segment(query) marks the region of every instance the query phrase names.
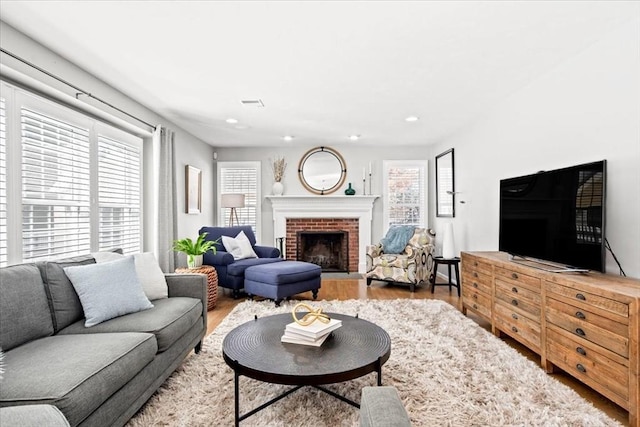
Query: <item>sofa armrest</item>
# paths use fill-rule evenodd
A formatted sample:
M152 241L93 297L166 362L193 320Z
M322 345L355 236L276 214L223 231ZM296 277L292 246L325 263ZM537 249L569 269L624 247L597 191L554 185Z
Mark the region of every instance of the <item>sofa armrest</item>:
M372 257L373 258L379 257L382 253L382 246L381 244L378 244L374 245L367 245L366 248L366 254Z
M168 287L168 292L169 298L174 297L190 297L202 300L204 325L205 331L207 328L208 284L206 274L185 274L167 273L165 277Z
M372 427L379 426L410 427L411 423L409 417L395 388L388 386L381 386L377 387L364 387L362 391L360 409L360 427Z
M55 406L43 404L35 404L33 405L10 406L0 408L0 420L3 426L33 426L68 427L70 424L60 410Z
M203 264L212 266L221 265L227 265L231 264L235 261L233 257L230 253L223 251L218 250L215 254L208 252L204 254L203 259Z
M280 256L280 252L277 248L273 247L256 245L253 248L255 252L258 256L260 258L277 258Z

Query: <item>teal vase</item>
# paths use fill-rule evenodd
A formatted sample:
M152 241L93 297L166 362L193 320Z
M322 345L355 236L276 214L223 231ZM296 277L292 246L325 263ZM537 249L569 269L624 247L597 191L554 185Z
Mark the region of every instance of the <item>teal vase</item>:
M356 192L355 189L352 188L352 184L350 183L348 183L348 188L344 191L345 195L350 196L355 195Z

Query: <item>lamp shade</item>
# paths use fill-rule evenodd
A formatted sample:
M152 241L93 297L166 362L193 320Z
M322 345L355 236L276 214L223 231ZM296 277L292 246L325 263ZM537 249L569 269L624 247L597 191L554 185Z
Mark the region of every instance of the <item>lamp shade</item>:
M233 193L221 194L221 208L241 208L245 207L245 194Z

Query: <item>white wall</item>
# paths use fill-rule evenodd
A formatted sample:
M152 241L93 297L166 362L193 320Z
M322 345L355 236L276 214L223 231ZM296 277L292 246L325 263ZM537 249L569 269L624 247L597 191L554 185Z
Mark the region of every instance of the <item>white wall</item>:
M449 140L432 148L436 154L448 148L455 147L456 191L461 191L457 198L467 203L456 205L456 218L452 219L457 250L498 250L499 179L607 159L606 211L606 236L628 276L640 278L640 20L634 20L529 85L487 114L484 118ZM611 255L607 253L606 271L618 275L618 269ZM432 208L437 233L448 219L436 217ZM433 194L429 204L435 205Z
M214 148L207 144L113 88L6 24L2 22L0 26L0 45L8 51L27 60L84 90L153 125L160 124L175 131L178 211L178 237L190 236L195 237L201 225L211 223L214 217L213 198L215 193L213 155ZM198 215L186 215L184 205L185 192L184 167L187 163L201 169L203 173L203 212ZM2 64L70 95L75 95L75 91L12 58L2 54ZM151 221L150 197L147 191L144 198L145 224L145 250L152 250L153 231L149 225ZM151 148L150 137L146 136L144 146L145 189L151 189ZM149 131L146 126L115 111L99 103L87 100L92 105L132 124L140 127L141 131Z
M216 149L218 161L261 161L262 178L262 222L261 243L275 245L275 237L273 233L273 220L271 203L263 197L272 194L273 177L269 159L284 157L287 163L283 184L285 189L284 195L310 194L302 185L298 176L299 161L308 150L314 147L295 141L284 146L260 148L220 148ZM372 191L374 195L382 195L382 160L429 160L433 155L430 147L406 147L400 146L378 147L361 147L355 142L348 144L327 145L340 153L344 158L347 169L347 177L343 186L334 193L343 194L350 181L358 196L363 194L362 175L365 167L367 176L367 186L366 191L369 195L368 164L372 161ZM383 224L382 198L378 198L374 204L372 227L372 241L377 242L386 234ZM429 182L429 189L434 186ZM433 162L429 162L430 170Z

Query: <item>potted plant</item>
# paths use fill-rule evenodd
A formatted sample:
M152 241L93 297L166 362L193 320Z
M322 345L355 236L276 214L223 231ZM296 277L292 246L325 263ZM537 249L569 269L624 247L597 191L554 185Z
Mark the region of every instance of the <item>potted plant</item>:
M208 233L204 232L198 236L195 242L189 238L175 240L173 244L173 250L177 252L184 252L187 256L187 262L188 268L194 269L202 266L203 260L203 256L207 251L212 251L215 255L217 251L215 245L219 240L211 241L205 241L205 238Z

